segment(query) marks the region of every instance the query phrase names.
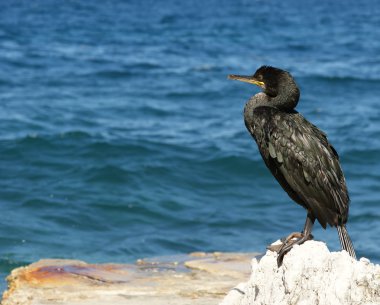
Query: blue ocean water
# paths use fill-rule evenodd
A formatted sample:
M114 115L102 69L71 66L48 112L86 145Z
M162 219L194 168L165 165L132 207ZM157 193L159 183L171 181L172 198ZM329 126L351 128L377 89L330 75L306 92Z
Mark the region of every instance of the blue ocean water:
M0 274L3 279L13 268L44 258L71 258L94 262L132 262L136 258L199 251L264 251L267 244L293 231L302 230L306 212L290 200L264 166L255 144L245 129L242 114L245 101L259 90L253 86L226 80L227 73L251 74L263 64L284 68L294 75L301 89L301 100L297 109L327 133L340 155L352 201L348 228L359 256L365 256L376 262L380 262L380 38L380 4L376 1L229 1L225 0L191 1L11 1L2 4L0 19ZM340 248L335 228L324 231L316 224L314 238L326 241L333 251Z

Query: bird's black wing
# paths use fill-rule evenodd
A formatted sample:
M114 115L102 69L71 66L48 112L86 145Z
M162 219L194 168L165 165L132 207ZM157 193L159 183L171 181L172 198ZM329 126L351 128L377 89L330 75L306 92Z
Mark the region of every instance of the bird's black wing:
M292 192L302 200L302 205L312 212L324 228L329 224L333 226L347 222L349 199L344 177L339 162L338 156L334 148L329 144L326 135L297 112L284 112L271 107L259 107L253 110L253 126L246 126L255 139L266 164L283 187L293 199Z

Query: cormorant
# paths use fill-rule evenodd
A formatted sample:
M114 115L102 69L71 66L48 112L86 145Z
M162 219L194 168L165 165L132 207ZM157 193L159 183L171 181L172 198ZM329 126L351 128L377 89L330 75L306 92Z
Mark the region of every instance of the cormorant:
M356 258L354 247L346 229L349 209L349 197L344 176L339 161L339 157L333 146L328 142L326 134L308 121L294 109L298 103L300 95L299 89L295 81L289 72L269 66L262 66L251 76L229 75L229 79L237 80L253 84L261 87L263 91L251 97L244 107L244 117L245 125L257 144L261 155L266 165L282 187L293 200L307 210L307 216L303 232L290 234L279 247L271 246L267 248L278 251L277 263L281 266L284 255L296 244L300 244L312 238L311 231L316 218L325 230L327 225L336 227L342 248L348 252L352 257Z

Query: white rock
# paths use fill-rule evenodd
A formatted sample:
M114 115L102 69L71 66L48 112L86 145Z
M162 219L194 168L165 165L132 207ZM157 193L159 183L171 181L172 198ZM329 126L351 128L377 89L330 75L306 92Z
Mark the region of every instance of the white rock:
M236 289L231 291L220 305L322 305L359 305L380 304L380 266L372 264L367 258L362 258L358 261L352 259L346 251L336 252L330 252L324 243L315 241L309 241L300 246L295 246L284 258L283 265L278 269L277 264L277 253L269 251L263 256L259 262L255 259L252 260L252 273L249 281L238 286L242 292L237 293Z

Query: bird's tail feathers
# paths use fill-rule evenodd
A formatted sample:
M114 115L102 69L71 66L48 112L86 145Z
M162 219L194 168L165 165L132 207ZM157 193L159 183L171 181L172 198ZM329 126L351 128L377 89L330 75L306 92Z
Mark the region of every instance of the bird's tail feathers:
M342 249L347 251L350 255L352 257L356 260L356 256L353 244L349 235L347 229L345 225L338 225L337 228L340 241Z

